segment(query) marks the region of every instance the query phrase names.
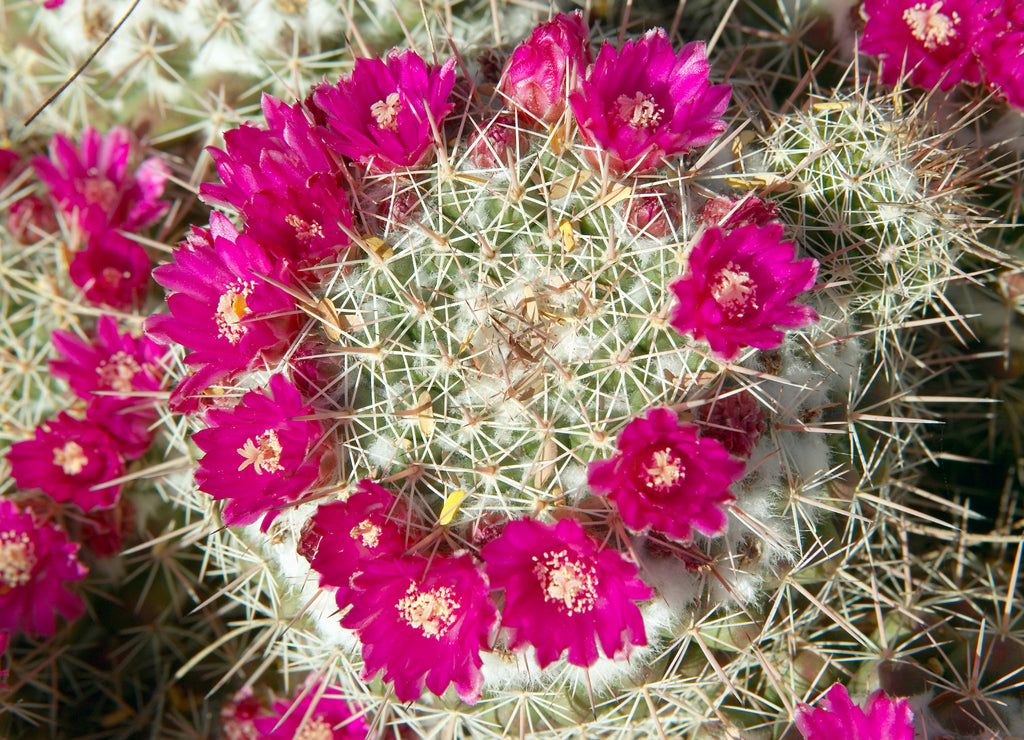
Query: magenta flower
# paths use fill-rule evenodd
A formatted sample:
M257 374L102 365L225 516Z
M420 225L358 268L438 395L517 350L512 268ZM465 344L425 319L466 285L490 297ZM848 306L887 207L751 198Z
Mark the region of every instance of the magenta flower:
M334 85L322 85L315 89L311 99L323 114L329 134L328 142L336 151L359 162L375 172L389 172L408 167L415 168L429 163L434 157L435 131L440 131L445 117L454 107L448 100L455 82L454 57L440 67L429 67L413 50L400 53L393 51L385 59L356 59L353 71L343 77Z
M746 345L769 350L781 345L784 334L778 327L789 329L806 326L817 321L817 313L808 306L792 302L798 294L813 287L819 263L812 259L794 260L795 245L782 240L783 227L777 223L763 227L748 225L729 231L716 227L705 230L688 256L687 272L670 286L678 301L671 318L671 325L681 334L691 333L696 340L706 340L717 357L725 361L733 360Z
M384 681L394 681L394 693L401 702L413 701L421 695L425 681L427 689L440 696L452 683L463 702L474 703L479 699L482 682L480 651L489 649L491 631L497 619L495 608L489 597L487 584L470 555L463 554L452 557L378 559L366 562L362 573L356 576L353 585L360 592L351 609L341 619L341 626L356 630L363 646L364 680L369 680L383 669Z
M337 693L332 693L331 689L321 690L319 683L307 683L293 701L279 700L272 705L273 714L269 716L255 716L252 721L255 729L259 734L254 736L266 740L366 740L369 729L361 718L355 715L349 702Z
M146 323L146 332L160 343L176 342L191 350L184 361L199 371L180 384L172 400L180 409L193 410L202 391L211 385L229 378L238 372L263 366L280 358L298 332L301 320L292 297L273 283L290 284L288 263L274 263L260 245L244 234L239 234L226 216L213 212L210 221L210 230L197 229L174 254L175 262L153 269L154 280L172 292L166 300L171 313L151 316Z
M263 129L247 124L224 133L225 150L209 149L224 184L202 184L200 194L204 202L230 206L242 214L246 224L246 232L272 254L300 266L313 265L325 259L337 260L350 241L348 234L352 229L352 213L343 188L342 167L336 156L328 152L300 104L288 106L278 99L264 95L262 105L269 128Z
M649 599L653 592L637 576L637 567L615 550L602 548L601 543L586 534L578 522L565 518L553 526L527 519L508 523L499 537L486 545L481 553L492 588L504 589L506 595L501 626L509 631L509 649L517 650L528 644L535 646L538 663L542 669L556 660L568 649L568 663L584 667L592 666L599 658L597 643L608 658L618 658L628 654L631 646L647 645L643 619L635 602Z
M21 489L41 489L56 501L75 504L84 511L112 506L120 494L120 484L110 485L105 484L124 475L125 465L116 443L102 427L89 421L79 420L62 411L57 417L44 423L35 429L34 438L12 444L7 455L12 475Z
M721 196L712 198L705 202L701 207L697 215L697 219L701 224L709 226L720 226L724 229L729 230L750 224L763 226L778 221L778 204L773 201L766 201L752 195L739 200Z
M145 159L132 174L128 170L134 149L128 129L121 127L112 128L105 136L89 126L83 133L80 148L63 135L56 134L50 142L49 157L39 156L32 159L31 163L40 179L48 186L51 195L65 215L73 219L79 228L89 235L100 234L108 230L137 231L156 222L168 210L169 202L160 200L169 173L160 158Z
M634 191L633 196L627 200L623 208L623 214L630 232L651 238L661 239L674 232L681 224L680 197L661 188L641 188Z
M749 458L766 430L766 414L764 409L751 392L740 390L714 399L696 409L697 421L701 435L719 441L731 455L741 458Z
M261 529L267 529L283 507L299 499L318 480L324 433L321 423L315 419L302 418L313 414L313 409L304 403L300 393L284 375L277 374L270 379L268 391L256 390L246 393L233 409L212 409L206 412L207 428L193 434L192 439L205 454L199 463L195 478L199 489L219 500L228 499L222 515L229 526L250 524L266 513Z
M360 572L366 562L382 558L393 559L405 553L409 546L410 516L406 508L391 492L368 480L361 480L358 486L358 491L345 500L321 505L304 526L297 551L309 560L311 567L320 574L320 585L337 588L336 599L339 609L343 609L350 604L352 578Z
M529 38L518 46L504 67L498 90L517 108L540 123L553 124L560 118L565 109L567 94L575 89L592 60L588 42L589 30L584 22L582 13L578 10L569 15L560 14L536 27Z
M7 218L7 228L13 237L23 244L33 244L49 234L55 233L60 228L52 203L37 196L31 194L21 198L13 203L10 207Z
M982 71L976 54L981 37L993 22L1001 4L1000 0L866 0L861 10L866 21L859 51L878 56L883 60L883 80L888 84L894 85L906 74L914 85L927 88L937 87L947 90L962 82L976 84L981 81Z
M985 81L1003 98L1013 107L1024 111L1024 4L1016 0L1004 0L1002 12L992 22L981 35L976 51Z
M67 588L66 583L83 579L88 571L77 559L78 545L68 541L67 535L52 523L38 521L31 511L22 511L11 501L0 498L0 631L8 632L20 629L28 634L45 637L52 635L56 628L55 612L68 620L75 620L85 611L82 599Z
M69 267L69 274L73 283L82 289L85 299L93 304L128 311L142 307L148 291L151 264L148 254L141 245L112 230L93 234L85 248L76 253Z
M731 457L719 441L700 437L696 424L680 423L675 413L668 408L655 408L629 422L619 435L617 442L618 452L614 458L590 462L588 480L593 493L605 495L616 504L624 523L638 533L649 528L681 541L690 540L693 528L709 537L722 533L727 525L726 508L735 500L728 486L744 475L745 463Z
M123 454L130 459L140 457L152 442L153 434L149 427L158 419L154 395L161 390L165 349L146 337L133 338L130 333L120 334L113 317L103 316L98 319L95 337L87 340L66 331L58 330L51 334L53 346L60 357L49 362L50 371L56 377L67 381L75 395L88 402L85 418L104 427L118 443Z
M676 55L664 29L653 29L636 42L628 40L619 51L606 42L584 80L570 96L570 102L585 143L601 150L607 156L609 171L614 175L646 173L660 167L664 162L710 142L726 128L722 119L732 91L729 85L710 85L709 68L703 43L694 42L687 45ZM600 161L592 156L595 168Z
M914 740L913 713L906 699L890 699L881 691L874 692L868 699L863 709L853 704L844 686L837 683L830 688L818 707L813 708L803 705L797 708L796 725L806 740L835 740L840 737L846 740Z

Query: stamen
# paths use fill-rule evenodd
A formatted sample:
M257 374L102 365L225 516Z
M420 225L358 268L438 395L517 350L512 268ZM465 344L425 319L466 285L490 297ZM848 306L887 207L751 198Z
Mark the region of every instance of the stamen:
M942 0L940 0L928 6L924 3L918 3L904 11L903 18L910 28L912 36L922 42L926 50L933 51L939 46L945 46L958 35L955 27L960 21L959 14L955 10L951 16L939 12L943 5Z
M410 584L407 594L397 604L398 611L408 625L423 632L426 637L442 638L455 621L455 613L459 605L454 599L450 587L439 587L426 592L419 592L414 583Z
M747 307L758 308L755 301L756 293L756 288L749 274L741 269L734 263L730 263L727 267L718 272L711 287L711 293L715 300L721 307L729 309L734 317L742 317Z
M662 490L671 487L680 480L685 479L685 467L677 455L671 450L667 448L652 453L650 464L645 471L649 484L653 487Z
M542 562L536 555L533 559L537 564L533 571L538 579L546 602L555 602L570 615L587 613L595 607L597 595L596 590L598 582L596 570L591 566L570 558L565 550L555 553L546 553Z
M225 338L232 344L237 344L248 329L242 322L243 317L252 312L247 306L246 300L251 293L255 286L254 282L239 281L228 286L219 299L215 317L218 328L218 336Z
M353 539L360 540L363 546L369 549L375 549L379 543L381 532L381 528L373 523L368 519L361 522L350 531L350 535Z
M293 736L293 740L332 740L334 736L332 726L319 717L311 717L300 726Z
M117 189L114 183L104 177L97 176L77 181L76 184L89 205L95 205L106 211L110 210L117 198Z
M616 101L617 116L619 120L635 128L651 128L659 124L664 110L655 104L653 97L638 91L633 98L621 94Z
M89 461L82 448L76 441L67 441L64 446L53 449L53 463L61 468L65 475L71 476L80 474Z
M119 351L108 359L101 362L97 367L96 372L103 386L109 389L123 393L127 393L133 390L132 380L136 373L141 372L141 368L135 358L123 351Z
M278 472L283 470L280 460L283 449L275 430L268 430L253 439L247 439L243 447L236 450L244 459L237 469L241 471L251 464L257 474Z
M315 221L309 222L294 214L289 214L285 219L287 224L295 230L297 239L303 243L307 244L314 239L322 239L324 236L321 225Z
M390 94L383 100L374 103L371 107L371 114L374 118L379 128L394 131L398 129L397 119L397 115L403 108L401 103L399 94L396 92Z
M5 594L14 588L23 586L30 582L33 571L37 562L32 541L27 533L10 530L0 533L0 595Z

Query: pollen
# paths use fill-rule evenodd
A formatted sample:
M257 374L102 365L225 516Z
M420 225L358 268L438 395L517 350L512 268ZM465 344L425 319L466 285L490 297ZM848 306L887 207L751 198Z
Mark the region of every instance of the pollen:
M444 637L456 620L456 612L459 606L450 588L440 587L424 592L419 591L414 584L410 584L405 596L397 604L398 612L408 625L421 631L425 636L439 639Z
M620 95L616 101L616 115L620 121L636 129L645 128L652 128L658 125L664 112L654 101L653 97L637 91L632 99L626 95Z
M370 111L379 128L394 131L398 129L397 115L403 109L398 91L390 94L384 99L377 102L372 105Z
M918 3L904 11L903 18L908 25L914 38L922 42L926 50L933 51L939 46L946 46L958 35L955 27L960 21L959 15L954 11L951 16L939 12L943 5L942 0L929 5Z
M247 299L251 294L254 287L254 282L239 281L228 286L223 294L219 297L215 318L218 328L218 336L225 338L232 344L237 344L245 333L247 328L242 324L242 319L251 312L247 305Z
M268 430L254 438L247 439L243 447L236 449L243 458L243 462L238 466L238 471L242 471L251 464L256 474L273 473L284 470L279 462L283 449L275 430Z
M103 386L112 390L122 393L127 393L133 390L132 380L137 373L141 372L141 368L135 358L123 351L119 351L108 359L101 362L97 367L96 372Z
M89 461L82 448L76 441L67 441L63 447L53 448L53 464L61 468L65 475L73 476L81 473Z
M667 448L653 453L648 466L644 471L650 485L659 490L664 490L674 485L680 480L685 479L685 467L679 457L671 450Z
M324 235L321 225L315 221L307 221L294 214L289 214L285 219L286 223L293 228L299 241L307 244L315 239L322 239Z
M32 573L38 561L35 555L33 543L27 533L10 530L0 533L0 595L5 594L15 588L24 586L31 581Z
M555 553L546 553L542 560L533 558L538 561L534 569L542 590L545 601L555 603L569 615L589 613L596 605L598 577L595 568L570 558L565 550Z
M334 734L331 725L319 717L314 717L304 721L293 736L293 740L333 740Z
M356 526L351 529L350 534L352 539L360 541L363 546L369 549L375 549L380 542L381 528L373 523L368 519L365 519Z
M730 262L728 266L719 271L713 281L711 288L711 293L717 304L723 308L729 309L735 317L742 317L747 307L758 308L755 301L756 293L755 285L749 274L741 269L734 263Z

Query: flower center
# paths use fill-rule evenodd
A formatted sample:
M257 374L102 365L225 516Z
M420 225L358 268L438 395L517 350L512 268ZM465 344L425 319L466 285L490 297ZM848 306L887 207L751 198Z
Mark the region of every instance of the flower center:
M656 450L651 456L648 465L644 471L649 485L657 490L662 491L674 485L680 480L685 479L685 467L679 457L670 449Z
M729 310L733 317L738 318L743 316L747 307L757 308L756 299L756 289L753 281L748 273L742 270L734 263L730 262L727 266L718 272L711 285L711 293L718 306Z
M374 524L368 519L361 522L350 531L350 535L353 539L361 541L362 545L369 549L376 548L379 543L381 531L380 527Z
M959 15L954 11L950 17L938 11L944 3L940 0L928 6L924 3L918 3L904 11L903 18L908 25L914 38L922 42L926 50L933 51L939 46L944 46L957 36L955 27L960 21Z
M655 102L653 97L638 91L632 98L621 94L616 101L617 116L620 121L634 128L652 128L659 123L664 112Z
M118 351L110 359L102 361L97 367L96 372L102 384L109 389L123 393L127 393L133 390L132 380L135 374L142 370L135 358L123 351Z
M215 318L218 328L218 336L225 338L232 344L237 344L245 333L247 328L241 323L244 316L252 312L247 306L246 300L254 288L254 282L239 281L228 286L223 294L219 297Z
M597 572L592 566L583 564L570 558L565 550L555 553L547 553L543 560L534 567L534 573L539 580L545 601L555 603L570 615L587 613L593 609L596 603ZM534 560L539 560L535 555Z
M78 183L79 188L88 204L98 206L105 211L109 211L117 199L117 189L114 183L104 177L89 177Z
M120 270L116 268L107 266L103 268L100 272L101 279L105 285L111 288L117 288L121 285L122 281L129 279L131 275L128 271Z
M311 717L300 726L293 736L293 740L330 740L334 737L331 725L319 717Z
M370 109L372 115L378 127L379 128L394 131L398 129L397 119L397 115L403 108L401 103L399 93L393 92L384 99L373 104Z
M279 462L283 449L275 430L268 430L255 438L247 439L243 447L236 450L243 457L243 461L238 468L239 472L252 464L254 471L258 474L278 472L284 469Z
M286 223L294 229L298 240L308 245L308 243L315 239L322 239L324 236L321 225L315 221L309 222L294 214L289 214L286 218Z
M27 533L10 530L0 533L0 594L5 594L14 588L23 586L30 582L32 573L37 562L32 541Z
M455 621L455 614L458 604L452 597L452 590L447 587L439 587L426 592L419 592L414 583L410 585L407 593L397 604L399 613L409 626L419 630L427 637L442 638Z
M65 475L71 476L80 474L89 461L82 448L77 442L71 441L67 441L64 446L53 449L53 463L61 468Z

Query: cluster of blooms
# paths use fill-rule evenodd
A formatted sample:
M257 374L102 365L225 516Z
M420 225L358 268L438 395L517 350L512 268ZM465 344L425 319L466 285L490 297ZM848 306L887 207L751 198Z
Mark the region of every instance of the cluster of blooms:
M367 737L369 730L362 718L353 711L353 707L329 685L310 678L291 700L277 699L268 706L251 688L245 688L222 706L220 718L220 736L226 740L295 740L307 738L311 740L362 740Z
M806 740L833 740L840 737L849 740L914 740L913 713L906 699L891 699L879 690L868 698L863 708L856 706L851 700L845 686L837 683L830 688L819 706L813 708L803 705L797 709L796 725Z
M34 429L32 437L10 445L6 458L20 492L16 500L0 500L0 629L47 637L56 629L55 611L67 619L75 619L85 610L82 601L64 585L84 577L87 569L78 559L79 546L59 523L70 519L72 534L99 557L119 551L122 535L121 484L129 463L143 456L152 443L159 414L155 404L163 386L165 349L148 338L120 332L116 319L104 314L86 337L64 330L53 331L51 341L57 356L49 362L52 375L67 382L78 401ZM146 160L133 175L127 170L132 148L127 130L115 129L105 136L87 128L80 149L60 134L51 141L51 158L32 158L30 165L49 188L52 203L31 194L11 204L7 221L10 232L24 243L34 242L56 229L58 213L84 247L75 254L70 266L71 276L88 301L120 309L139 307L147 290L150 261L143 247L119 233L123 230L136 231L153 223L169 205L159 200L167 174L159 160ZM21 157L8 150L0 160L0 181L14 182L29 172Z
M915 86L947 90L961 83L973 85L984 84L1015 107L1024 109L1024 8L1018 0L866 0L862 8L865 24L860 50L865 53L879 56L884 60L883 79L893 85L906 74Z
M186 363L195 371L171 395L176 409L198 415L206 427L192 437L204 453L195 476L200 491L227 502L222 513L226 524L271 523L282 509L318 495L317 485L335 489L333 456L345 454L328 425L316 357L328 354L305 327L307 313L323 318L310 296L321 291L320 279L352 259L354 218L345 189L351 181L410 177L433 161L447 121L458 112L454 59L435 67L411 51L360 61L338 83L319 85L304 102L291 106L265 96L266 129L248 125L225 135L225 149L213 153L223 184L203 186L204 199L236 209L245 225L240 232L224 215L213 214L209 229L197 229L153 277L168 290L169 313L150 318L146 329L154 339L187 347ZM370 479L360 479L346 500L321 504L306 524L298 546L326 587L334 588L343 626L355 631L362 644L366 678L382 673L401 701L414 700L425 687L439 695L451 685L467 703L480 697L482 654L500 644L512 652L531 648L542 669L565 655L570 664L591 667L601 656L618 659L648 641L639 607L653 592L640 578L634 557L610 544L629 541L619 521L632 531L688 544L695 535L718 537L727 527L732 485L743 476L750 453L764 429L764 416L742 392L716 400L698 423L682 420L672 408L651 408L622 427L615 455L589 464L590 492L619 515L583 524L567 514L554 524L528 518L489 521L456 546L412 504ZM543 23L511 56L497 87L507 108L494 119L538 127L557 124L572 111L592 167L618 179L651 172L723 132L730 87L710 84L704 46L693 42L676 54L660 28L618 49L606 43L594 60L580 13ZM792 302L815 281L817 263L798 259L764 204L710 223L691 251L687 272L671 287L679 301L671 322L678 331L708 342L716 356L730 361L745 347L777 347L785 329L805 326L817 319L812 309ZM471 146L478 161L505 163L523 144L498 125L483 127ZM269 368L270 382L235 398L206 391ZM638 231L650 234L663 227L641 205L633 207ZM410 211L393 199L383 207L393 224Z

